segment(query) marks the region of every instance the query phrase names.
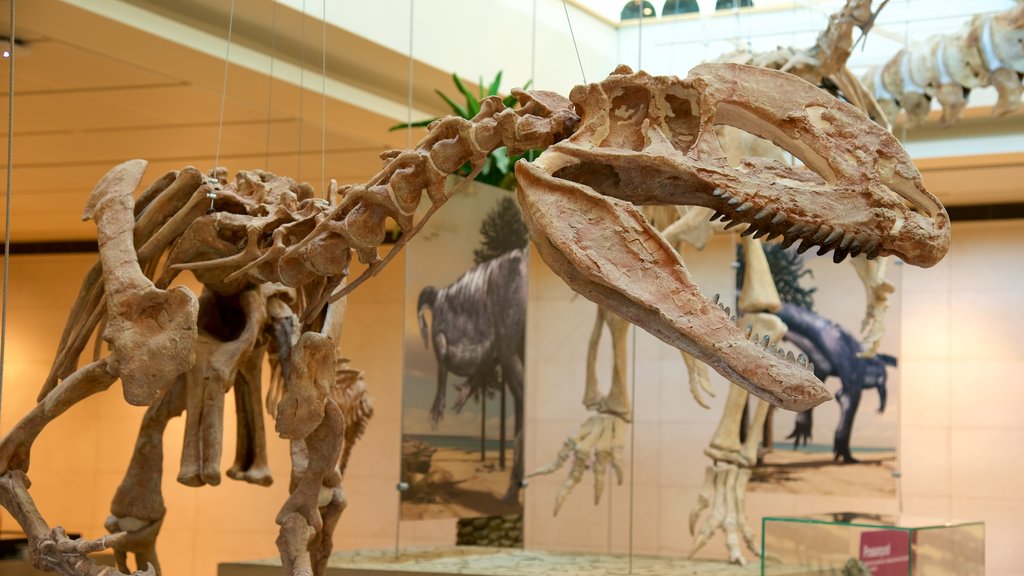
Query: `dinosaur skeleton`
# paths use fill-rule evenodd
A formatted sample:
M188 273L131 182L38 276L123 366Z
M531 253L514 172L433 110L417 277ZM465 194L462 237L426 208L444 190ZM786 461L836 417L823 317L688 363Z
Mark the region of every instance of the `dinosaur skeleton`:
M608 466L622 483L621 456L625 432L632 417L626 383L626 322L608 311L600 308L588 348L585 407L596 414L587 419L576 435L568 439L553 462L535 471L532 475L553 473L575 453L573 468L557 494L554 509L556 515L568 495L580 480L593 453L595 476L595 504L600 499ZM705 454L714 461L706 470L706 481L690 514L690 529L696 538L690 552L694 555L717 529L725 532L731 562L745 563L738 544L740 533L753 553L761 554L744 514L745 488L758 455L761 427L768 415L768 404L758 403L746 442L740 442L740 428L748 393L741 388L731 387L722 418ZM739 219L722 226L714 220L730 221L728 213L717 212L707 221L713 210L697 207L677 208L675 215L647 212L672 245L684 240L700 250L715 227L719 232L738 226L748 264L737 308L754 339L774 349L785 332L785 325L772 315L781 305L758 239L775 235L772 227L749 225ZM816 84L830 83L848 100L885 126L885 119L870 93L866 91L844 65L854 44L852 34L855 25L867 33L885 2L873 13L870 0L851 0L833 16L813 47L806 49L783 48L767 53L733 52L718 60L784 70ZM861 333L870 354L876 350L884 331L884 317L892 287L884 278L886 259L861 256L851 260L863 281L869 298ZM777 146L728 126L717 127L718 141L731 164L743 165L745 155L774 160L780 165L785 159ZM610 329L614 356L611 386L608 396L600 396L596 380L596 359L598 342L604 326ZM684 352L692 395L699 404L707 408L700 391L709 392L706 368ZM829 239L837 233L830 229L819 233L824 240L819 255L832 249L837 263L851 254L846 245L854 241ZM798 239L794 237L782 237L783 247L789 247ZM797 250L801 253L815 245L805 240ZM711 505L711 513L702 524L701 514ZM770 216L763 208L754 221Z
M371 411L358 377L339 370L336 344L344 309L342 296L381 269L421 226L412 219L422 194L432 203L426 217L445 204L444 178L467 161L478 171L490 151L503 144L513 151L549 147L534 163L516 165L519 201L537 251L574 289L702 361L757 396L788 409L807 409L830 396L804 364L750 340L726 312L698 293L679 258L632 204L702 205L786 239L874 256L894 254L913 264L932 265L944 255L949 241L948 217L896 140L856 110L791 75L737 65L699 65L686 79L655 77L620 66L603 82L574 88L570 100L553 93L514 91L522 107L508 110L497 97L486 99L473 120L450 117L435 122L414 149L385 153L383 169L366 184L329 188L326 200L316 199L310 186L263 172L241 172L229 183L222 170L209 180L190 168L164 176L133 201L147 163L136 159L113 168L95 187L85 210L98 224L101 263L87 276L39 402L0 443L0 502L27 532L33 565L65 574L116 574L88 559L87 553L113 547L121 571L127 569L128 552L151 574L159 570L154 545L165 511L160 494L160 439L167 419L186 411L186 438L179 480L189 484L216 484L223 393L235 386L245 437L230 476L259 483L267 483L254 371L265 350L272 354L281 376L270 394L278 433L292 442L291 494L276 519L281 528L278 543L286 574L323 574L333 532L346 500L340 484L346 460ZM95 540L74 540L45 522L31 499L27 474L32 442L47 423L87 396L108 389L119 378L128 402L148 406L135 456L106 523L115 534ZM751 160L735 168L726 163L712 127L724 123L772 140L816 170L813 178L780 163ZM111 353L79 369L74 368L86 340L100 323ZM383 259L377 255L389 217L407 234ZM191 270L205 287L200 299L183 287L167 288L181 270ZM369 267L361 277L345 285L352 252Z
M996 116L1019 110L1024 87L1020 82L1024 71L1024 2L1015 7L1001 13L975 16L960 34L933 35L924 42L902 50L884 64L867 72L863 81L890 120L895 120L901 108L906 111L907 127L914 128L925 122L933 98L938 100L942 108L942 121L946 126L955 123L963 113L970 89L993 85L999 96L993 111Z

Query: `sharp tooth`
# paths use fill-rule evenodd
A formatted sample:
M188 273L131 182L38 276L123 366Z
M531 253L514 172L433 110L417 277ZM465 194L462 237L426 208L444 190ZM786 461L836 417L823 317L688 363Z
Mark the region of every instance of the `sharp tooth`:
M739 225L743 223L742 221L738 220L734 220L728 224L722 229L727 230L728 230Z
M749 338L751 335L753 327L752 323L748 323L746 327L746 336Z
M843 237L843 231L836 229L822 242L822 246L826 246L832 244L837 240Z
M786 353L786 359L791 362L795 362L795 357L791 350Z
M772 344L766 348L770 353L774 353L773 354L777 352L777 348L776 345Z
M833 255L833 259L834 263L839 263L843 261L848 255L847 251L841 249L837 249Z
M878 253L873 252L866 255L866 259L869 260L873 260L877 258L878 257Z
M737 321L737 317L734 315L730 317L730 321L735 324Z
M710 219L710 221L714 221L725 217L725 216L724 212L716 211Z
M735 206L741 203L743 201L738 198L733 197L728 200L727 203L730 206Z
M753 236L754 240L762 237L769 233L769 231L767 230L758 230Z
M857 233L854 237L849 247L849 250L852 254L861 252L868 239L867 235L863 233Z
M767 334L762 337L761 342L761 347L763 348L767 348L770 338Z
M807 357L804 353L800 353L797 357L797 363L801 365L802 366L806 366L807 362Z
M752 340L755 344L759 343L760 339L760 335L755 333L756 334L753 334Z
M756 232L758 230L751 225L748 225L748 226L745 231L741 233L741 237L745 237L750 236Z
M782 223L786 218L784 214L780 212L775 215L772 219L771 224L774 225L778 225Z
M820 256L823 255L831 250L827 244L823 244L817 251L816 254Z
M851 233L846 233L839 245L840 249L849 251L849 249L854 240L855 235Z
M760 220L766 217L772 213L771 208L765 207L754 216L754 220Z
M720 299L720 295L721 294L717 293L712 297L712 301L714 304L718 304Z
M786 236L781 244L782 249L787 249L794 243L800 239L795 236Z
M831 230L831 227L827 225L821 225L818 229L814 236L813 235L812 240L815 244L819 242L829 234Z
M726 193L720 189L716 188L717 189L713 190L712 195L715 197L722 197L726 195Z
M731 316L731 309L729 306L725 306L724 309L726 316Z
M752 202L748 201L742 204L736 208L735 207L735 212L740 213L745 211L749 209L753 206Z
M802 254L814 246L814 244L812 241L805 238L802 241L800 246L798 247L797 252L798 254Z
M814 366L812 362L808 362L808 363L807 367L809 371L814 372Z
M866 243L862 251L869 254L873 252L880 242L880 238L870 238Z

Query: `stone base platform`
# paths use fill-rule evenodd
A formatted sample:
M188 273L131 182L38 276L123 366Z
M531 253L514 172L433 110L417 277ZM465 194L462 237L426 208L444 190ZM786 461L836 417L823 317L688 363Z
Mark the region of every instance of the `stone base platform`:
M631 566L627 555L595 554L516 550L503 548L465 547L447 547L424 549L403 549L397 558L393 550L367 550L338 552L331 556L326 576L452 576L625 576L629 574L643 576L682 576L697 575L720 576L752 576L760 574L760 562L755 559L743 568L720 561L694 560L672 557L634 556ZM240 563L224 563L219 566L218 576L279 576L281 572L280 561L275 559ZM771 576L794 576L808 574L804 570L780 567L770 567L765 574Z

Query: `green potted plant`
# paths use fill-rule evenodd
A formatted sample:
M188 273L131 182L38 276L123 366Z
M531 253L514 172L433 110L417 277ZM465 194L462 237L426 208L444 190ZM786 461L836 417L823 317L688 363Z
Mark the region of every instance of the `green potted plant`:
M531 159L536 156L531 150L525 154L509 155L505 147L500 147L490 154L475 180L508 190L514 190L516 186L513 168L516 161L525 156ZM498 95L503 72L499 71L491 83L485 86L481 76L478 93L474 94L456 74L451 75L458 90L465 99L465 105L461 105L453 99L439 90L434 90L451 109L453 114L466 119L472 119L480 110L479 102L490 96ZM432 118L410 123L403 123L393 126L388 130L392 131L414 127L425 127L438 118ZM516 106L515 96L505 96L502 102L508 107ZM467 163L457 171L457 175L468 176L472 172ZM528 89L532 80L523 85L523 89Z

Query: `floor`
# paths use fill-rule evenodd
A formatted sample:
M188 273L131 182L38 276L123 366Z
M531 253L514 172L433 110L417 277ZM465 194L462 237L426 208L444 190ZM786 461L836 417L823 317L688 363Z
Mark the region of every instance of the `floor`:
M693 560L671 557L634 556L631 564L627 555L600 555L468 547L439 548L403 550L397 558L392 550L347 551L335 553L330 560L327 572L329 576L387 576L411 573L427 575L524 576L542 575L565 576L610 576L631 574L645 576L674 575L748 576L760 574L760 562L752 562L744 567L729 565L719 561ZM280 560L267 560L247 563L226 563L220 565L218 576L260 576L280 573ZM796 576L804 571L781 568L770 568L765 574L773 576Z

